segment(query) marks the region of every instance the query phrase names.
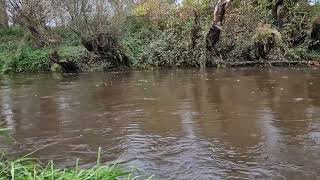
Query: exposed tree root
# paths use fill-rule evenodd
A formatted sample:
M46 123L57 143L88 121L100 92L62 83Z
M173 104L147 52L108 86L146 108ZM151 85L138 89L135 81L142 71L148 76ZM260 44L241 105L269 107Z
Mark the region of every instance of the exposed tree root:
M59 56L57 51L56 50L51 53L50 52L49 58L52 62L57 64L61 66L63 68L64 72L69 73L76 73L80 71L79 67L77 66L75 62L71 61L61 61L60 57Z

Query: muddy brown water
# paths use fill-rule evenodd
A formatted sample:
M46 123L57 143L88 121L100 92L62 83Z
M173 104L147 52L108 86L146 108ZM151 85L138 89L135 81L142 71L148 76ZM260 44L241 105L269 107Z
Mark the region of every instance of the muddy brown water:
M203 73L195 69L179 70L161 70L146 72L141 71L110 73L92 73L76 75L47 74L27 75L0 75L0 118L10 130L16 142L10 144L1 139L0 147L12 156L21 156L44 146L50 145L32 155L44 161L52 159L61 167L69 167L75 164L76 158L80 158L83 167L92 166L96 160L98 147L102 147L102 161L107 164L117 162L127 168L137 168L149 175L155 174L155 179L307 179L320 179L320 70L307 68L244 68L240 69L210 69Z

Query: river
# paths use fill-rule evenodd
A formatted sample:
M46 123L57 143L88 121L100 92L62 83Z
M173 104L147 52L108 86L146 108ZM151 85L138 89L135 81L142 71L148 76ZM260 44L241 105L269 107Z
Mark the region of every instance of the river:
M31 156L45 161L52 159L61 167L74 166L78 157L82 167L92 166L96 161L98 147L102 148L102 161L107 164L116 162L129 169L136 168L149 175L155 175L155 179L288 179L319 179L320 175L320 70L309 68L231 68L229 69L209 69L204 72L193 69L95 73L85 73L77 75L43 74L0 75L0 119L5 122L4 126L10 129L15 142L11 143L1 140L0 148L7 151L11 156L20 156L44 147Z

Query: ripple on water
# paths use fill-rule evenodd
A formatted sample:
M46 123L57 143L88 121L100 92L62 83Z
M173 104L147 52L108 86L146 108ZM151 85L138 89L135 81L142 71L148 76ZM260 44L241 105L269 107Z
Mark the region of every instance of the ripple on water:
M4 125L12 130L12 135L16 140L16 144L0 144L1 148L5 148L14 155L26 154L46 145L55 144L37 152L33 156L44 160L55 159L61 167L72 166L79 157L81 167L92 166L96 161L98 147L102 147L102 161L106 163L118 162L127 167L136 167L149 174L154 174L159 179L317 179L320 175L320 156L319 152L320 138L320 95L317 91L320 87L320 71L311 69L261 68L246 68L242 69L208 69L205 73L194 70L167 70L107 73L91 73L68 76L35 75L17 76L0 76L0 117L6 121Z

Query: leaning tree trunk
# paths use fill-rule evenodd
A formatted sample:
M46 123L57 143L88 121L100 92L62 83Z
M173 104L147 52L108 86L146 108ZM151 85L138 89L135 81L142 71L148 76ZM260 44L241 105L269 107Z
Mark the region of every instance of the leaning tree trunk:
M117 39L112 36L111 34L107 33L99 33L101 34L94 35L90 37L81 37L83 46L90 52L94 53L95 55L99 56L100 60L106 63L107 68L110 69L117 68L125 66L129 66L129 62L127 56L123 53L122 52L120 47L118 44Z
M80 28L76 28L69 26L68 26L70 30L71 30L75 33L81 38L81 42L83 46L84 46L86 50L96 55L98 62L96 63L100 63L104 70L114 69L119 68L126 68L130 66L130 64L127 56L123 53L121 48L118 42L118 39L110 33L105 32L103 33L91 33L91 35L89 35L85 32L84 32L78 29Z
M51 41L55 41L56 40L52 40L49 36L50 36L49 33L44 26L46 25L36 26L38 25L31 25L27 23L26 22L25 26L29 32L30 32L33 43L35 47L39 48L44 47L51 44Z
M215 45L220 39L221 32L225 16L226 8L230 5L231 1L232 0L219 0L216 5L214 10L213 19L213 23L207 35L206 40L206 46L208 51L211 52L212 52Z

